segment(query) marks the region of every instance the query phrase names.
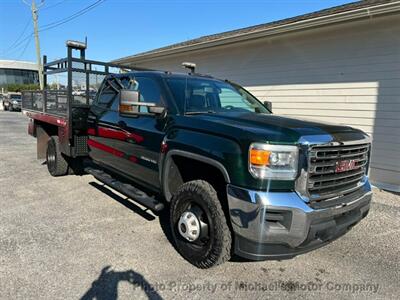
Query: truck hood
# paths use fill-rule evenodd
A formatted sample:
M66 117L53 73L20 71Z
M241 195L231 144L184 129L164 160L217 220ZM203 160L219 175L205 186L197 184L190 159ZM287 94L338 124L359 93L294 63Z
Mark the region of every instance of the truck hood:
M194 122L188 122L191 126L200 127L201 130L209 130L215 134L227 135L237 139L249 139L253 141L267 141L273 143L304 143L311 140L318 140L318 142L324 142L358 140L364 139L367 135L360 130L347 126L319 122L308 120L286 117L270 114L257 114L249 112L231 112L227 113L202 114L187 116Z

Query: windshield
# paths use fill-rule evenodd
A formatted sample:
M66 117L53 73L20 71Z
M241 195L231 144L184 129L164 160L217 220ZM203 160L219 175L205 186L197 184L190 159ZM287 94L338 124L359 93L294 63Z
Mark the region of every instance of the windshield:
M15 100L21 100L21 95L10 95L10 99Z
M246 91L240 86L226 82L203 78L172 78L167 80L168 86L169 86L177 104L182 111L187 114L194 113L239 112L270 113L257 99Z

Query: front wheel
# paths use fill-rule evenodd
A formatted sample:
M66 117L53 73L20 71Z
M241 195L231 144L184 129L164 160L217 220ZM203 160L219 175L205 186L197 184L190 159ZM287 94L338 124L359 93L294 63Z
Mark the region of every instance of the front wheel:
M202 268L209 268L221 264L230 259L231 247L232 240L230 230L224 213L216 191L208 182L201 180L194 180L186 183L182 185L172 199L171 206L170 220L172 229L173 238L177 249L184 258L197 267Z

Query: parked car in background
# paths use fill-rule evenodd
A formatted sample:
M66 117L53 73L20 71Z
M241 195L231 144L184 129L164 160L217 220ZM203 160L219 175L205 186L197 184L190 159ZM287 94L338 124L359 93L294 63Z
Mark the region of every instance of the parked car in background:
M21 111L21 104L22 98L21 93L8 93L8 94L3 100L3 104L4 110L13 111Z

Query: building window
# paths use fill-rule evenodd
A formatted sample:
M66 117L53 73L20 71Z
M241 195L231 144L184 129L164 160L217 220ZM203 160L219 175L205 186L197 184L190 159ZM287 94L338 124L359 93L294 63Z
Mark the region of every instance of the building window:
M38 72L36 71L30 70L12 69L8 69L0 68L0 86L4 86L10 84L37 84L38 82Z

